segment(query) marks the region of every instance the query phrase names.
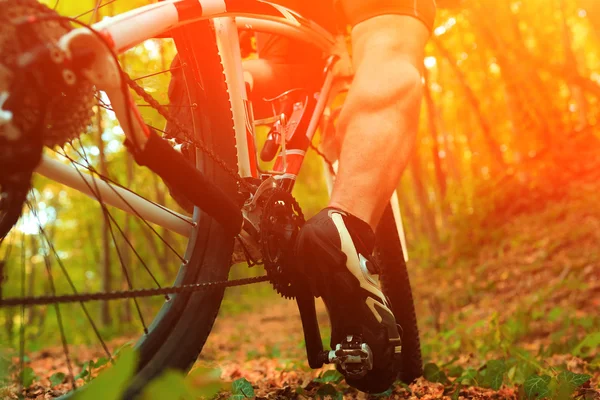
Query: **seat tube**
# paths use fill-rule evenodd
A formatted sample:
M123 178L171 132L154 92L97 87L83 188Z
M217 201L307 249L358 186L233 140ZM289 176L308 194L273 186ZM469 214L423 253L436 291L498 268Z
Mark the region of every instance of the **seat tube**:
M254 137L254 128L252 108L247 94L242 65L242 60L236 23L234 17L220 17L214 19L214 23L218 49L221 56L232 109L238 160L238 171L241 177L258 177L257 158Z

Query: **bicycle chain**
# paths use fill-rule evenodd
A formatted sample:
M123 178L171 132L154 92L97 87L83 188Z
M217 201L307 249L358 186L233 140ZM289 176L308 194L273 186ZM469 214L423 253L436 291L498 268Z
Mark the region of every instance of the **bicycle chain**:
M0 298L0 306L30 306L104 300L111 300L164 295L182 293L188 293L215 288L240 286L268 281L273 282L273 278L266 275L259 277L247 278L229 281L210 282L173 287L146 289L137 289L99 293L93 293L51 296L32 296L20 298ZM184 126L163 106L130 77L125 71L121 70L122 77L131 88L145 101L169 122L173 124L193 144L214 161L241 186L247 190L255 190L253 186L244 179L200 139L194 138L191 131ZM333 173L333 165L317 147L310 143L311 148L323 158ZM292 202L299 206L296 200L290 195ZM303 216L300 210L301 218Z
M240 185L249 190L254 190L255 188L241 177L235 170L228 166L226 162L223 160L210 148L200 139L194 138L191 131L184 126L175 118L171 115L169 111L147 92L129 76L126 72L122 70L122 75L128 85L145 101L170 123L174 124L177 129L193 144L195 145L206 154L214 161Z
M0 299L0 307L21 306L35 306L79 302L112 300L155 296L196 292L202 290L207 290L213 288L224 288L251 284L269 281L269 277L264 276L240 279L228 281L221 281L201 283L170 287L147 289L140 289L106 292L67 295L45 296L36 296Z

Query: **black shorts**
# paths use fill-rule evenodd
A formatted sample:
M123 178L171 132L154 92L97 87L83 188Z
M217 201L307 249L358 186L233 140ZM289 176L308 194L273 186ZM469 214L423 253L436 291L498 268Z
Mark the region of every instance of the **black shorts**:
M366 0L337 0L339 9L341 9L345 21L352 27L368 19L378 16L392 14L412 16L420 20L426 25L430 32L432 32L435 18L436 10L435 0L376 0L372 1Z
M340 31L346 26L350 25L352 27L368 19L378 16L391 14L412 16L422 21L431 32L433 31L436 9L435 0L290 0L274 0L274 2L298 12L305 17L316 22L333 33ZM270 34L257 34L257 45L260 58L268 59L279 62L300 63L318 58L318 51L310 45L299 41Z

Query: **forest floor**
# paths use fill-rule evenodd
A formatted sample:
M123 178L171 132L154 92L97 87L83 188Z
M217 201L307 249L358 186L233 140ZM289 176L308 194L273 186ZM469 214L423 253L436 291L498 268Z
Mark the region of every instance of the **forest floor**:
M600 205L590 196L580 199L570 198L568 204L549 204L543 212L517 217L494 232L494 239L480 244L475 256L445 255L432 260L412 260L410 264L425 364L425 376L407 386L399 383L382 397L401 399L478 399L563 398L600 399ZM228 306L224 308L195 367L196 371L217 371L218 382L235 382L239 384L220 384L218 397L239 399L248 394L267 399L340 398L370 398L347 386L330 367L313 371L308 368L304 353L302 330L295 302L275 297L270 297L256 302L250 309L233 311ZM50 376L66 369L60 347L31 354L28 364L39 378L25 393L27 398L51 398L62 393L68 386L63 383L50 383ZM80 347L73 351L81 361L95 359L103 354L100 348ZM327 316L322 303L317 303L325 344L328 340ZM189 385L205 385L198 382L193 371L187 381ZM15 398L13 390L0 391L0 397ZM251 384L250 392L240 389L240 382ZM111 344L118 346L128 341L126 337ZM239 292L228 293L243 301Z

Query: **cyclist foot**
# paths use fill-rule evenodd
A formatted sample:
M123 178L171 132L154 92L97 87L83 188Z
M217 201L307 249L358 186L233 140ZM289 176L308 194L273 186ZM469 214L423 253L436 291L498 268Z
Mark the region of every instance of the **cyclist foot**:
M299 269L306 275L314 295L323 299L328 311L332 327L330 361L335 362L337 370L344 375L348 384L362 391L370 393L379 393L387 390L394 382L398 373L394 360L400 355L401 341L397 325L388 300L382 292L374 273L374 265L370 259L374 246L374 234L370 226L363 221L343 211L333 208L326 208L306 222L299 234L296 246L296 253L301 261Z

